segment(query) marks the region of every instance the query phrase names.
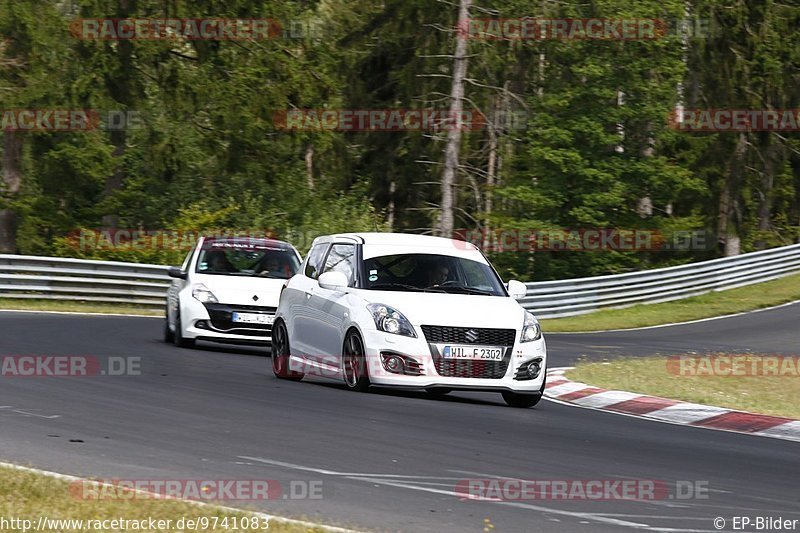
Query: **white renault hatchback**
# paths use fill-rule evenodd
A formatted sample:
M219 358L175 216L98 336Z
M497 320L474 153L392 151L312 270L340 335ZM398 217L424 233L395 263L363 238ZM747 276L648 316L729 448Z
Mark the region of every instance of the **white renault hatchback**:
M506 286L478 247L463 241L428 236L382 233L328 235L316 239L298 274L289 280L279 302L272 337L272 367L276 377L297 380L311 374L341 381L351 390L365 390L370 384L391 387L423 388L435 395L457 390L501 392L505 402L514 407L530 407L539 402L545 385L546 347L538 321L515 300L525 295L525 284L511 280Z
M296 249L287 243L269 239L241 238L201 238L195 247L187 256L182 266L170 268L169 275L175 279L168 290L164 334L164 340L182 347L191 347L198 340L236 344L269 344L275 314L281 290L288 279L298 271L301 259Z

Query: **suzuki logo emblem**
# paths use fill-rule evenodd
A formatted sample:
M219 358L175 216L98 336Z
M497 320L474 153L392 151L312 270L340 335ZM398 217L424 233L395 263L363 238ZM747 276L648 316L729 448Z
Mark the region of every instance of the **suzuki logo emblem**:
M479 333L475 330L473 329L469 329L471 330L467 330L465 334L466 338L469 342L473 342L477 341L479 337Z

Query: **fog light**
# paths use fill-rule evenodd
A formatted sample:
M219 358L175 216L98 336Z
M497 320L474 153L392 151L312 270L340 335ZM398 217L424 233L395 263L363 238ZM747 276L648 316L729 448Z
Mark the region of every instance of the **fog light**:
M532 379L537 378L541 371L541 366L539 361L532 361L528 366L527 370L528 376Z
M383 363L384 367L388 372L395 373L403 373L404 369L404 362L402 358L398 356L394 355L383 355Z
M199 329L208 329L208 327L206 323L206 321L202 320L195 322L195 327Z

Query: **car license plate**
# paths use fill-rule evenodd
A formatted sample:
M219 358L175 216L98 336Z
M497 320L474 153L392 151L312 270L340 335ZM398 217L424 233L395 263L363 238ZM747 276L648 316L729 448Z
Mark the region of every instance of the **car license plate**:
M465 345L444 345L442 352L442 357L446 359L458 359L479 360L502 361L505 349L501 347Z
M272 324L274 320L274 315L261 314L253 313L245 313L233 312L232 317L232 321L239 323L262 324Z

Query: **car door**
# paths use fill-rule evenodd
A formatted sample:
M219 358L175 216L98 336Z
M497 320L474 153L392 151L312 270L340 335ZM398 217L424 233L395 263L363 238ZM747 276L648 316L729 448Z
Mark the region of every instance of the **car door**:
M285 290L281 298L287 298L289 316L287 322L291 347L293 355L311 357L314 353L314 338L316 334L317 326L320 322L319 312L312 307L312 297L314 290L319 287L316 280L323 268L325 256L330 246L329 242L316 244L312 247L303 266L302 276L296 276Z
M315 334L312 340L314 351L318 360L338 368L343 344L343 325L349 319L348 295L345 291L325 289L317 285L313 289L309 304L314 308L315 324ZM348 286L354 286L356 278L356 244L352 242L336 242L331 247L326 257L322 273L336 271L344 273L348 280Z

